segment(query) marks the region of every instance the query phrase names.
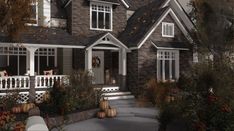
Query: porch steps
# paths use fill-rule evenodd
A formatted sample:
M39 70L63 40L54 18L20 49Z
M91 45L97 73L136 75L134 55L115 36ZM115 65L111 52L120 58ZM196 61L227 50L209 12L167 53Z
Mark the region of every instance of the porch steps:
M113 92L110 92L101 94L104 96L104 99L113 100L127 99L131 99L136 98L130 93L132 92L126 92L117 91Z

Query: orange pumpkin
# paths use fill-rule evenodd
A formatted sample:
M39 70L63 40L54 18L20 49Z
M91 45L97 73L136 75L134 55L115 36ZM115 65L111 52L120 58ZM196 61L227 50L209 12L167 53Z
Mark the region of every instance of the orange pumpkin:
M104 100L100 101L100 106L99 104L100 109L104 111L106 109L109 107L109 104L107 100Z
M101 111L97 113L97 117L100 119L102 119L106 117L106 116L105 112Z
M21 107L23 112L27 112L31 109L35 107L35 104L33 103L26 103L28 104L23 104Z
M107 117L111 117L110 118L118 116L117 115L117 110L114 108L110 108L106 110Z
M12 110L13 113L20 113L21 111L21 107L17 106L19 107L13 107Z

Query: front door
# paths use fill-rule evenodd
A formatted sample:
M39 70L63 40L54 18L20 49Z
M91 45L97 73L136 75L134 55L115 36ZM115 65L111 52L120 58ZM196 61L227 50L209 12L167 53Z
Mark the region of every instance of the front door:
M92 67L94 75L93 85L94 84L104 84L104 51L93 51L92 60Z

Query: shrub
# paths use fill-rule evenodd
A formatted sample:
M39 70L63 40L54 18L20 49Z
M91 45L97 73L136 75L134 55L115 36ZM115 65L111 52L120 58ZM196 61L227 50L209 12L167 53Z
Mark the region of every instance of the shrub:
M152 78L148 83L147 81L146 88L146 95L150 100L153 104L155 104L160 107L166 102L169 102L168 98L173 97L171 96L176 97L175 95L177 94L178 90L175 83L169 82L164 82L166 83L161 82L157 82L157 80Z
M184 92L183 97L181 101L184 105L182 114L184 118L189 120L191 127L198 130L202 128L205 130L232 130L234 127L233 99L234 101L233 94L234 80L233 73L234 73L233 69L226 65L225 63L213 65L206 63L201 63L194 66L191 72L184 76L179 79L178 84L182 87Z
M46 108L49 110L54 110L51 112L56 112L62 114L71 112L77 110L85 110L97 107L98 103L99 98L100 100L101 93L100 91L94 90L94 85L92 85L92 76L90 76L88 72L80 71L73 71L73 74L70 75L69 80L69 85L65 85L58 82L55 83L51 91L50 92L50 99L48 102L44 102L41 106L42 108Z

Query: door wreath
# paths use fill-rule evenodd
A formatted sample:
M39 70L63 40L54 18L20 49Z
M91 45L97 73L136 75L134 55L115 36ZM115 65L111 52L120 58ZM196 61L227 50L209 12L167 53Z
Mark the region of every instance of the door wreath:
M92 59L92 67L96 68L100 67L101 61L99 57L98 56L94 56Z

